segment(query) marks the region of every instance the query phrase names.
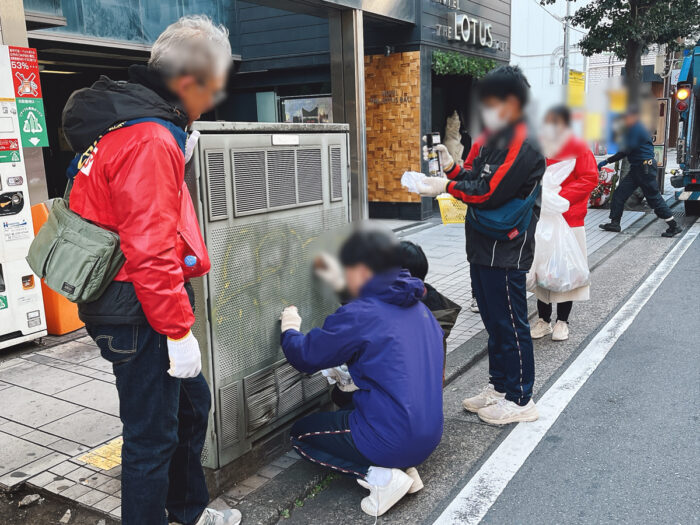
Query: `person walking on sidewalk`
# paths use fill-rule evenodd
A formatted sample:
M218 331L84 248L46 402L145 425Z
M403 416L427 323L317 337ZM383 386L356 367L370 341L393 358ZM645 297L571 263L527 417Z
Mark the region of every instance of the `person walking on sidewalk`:
M560 195L569 201L569 209L562 215L573 232L584 257L587 253L584 221L588 208L589 196L598 183L598 171L594 156L584 141L574 135L570 127L570 110L564 105L552 107L546 114L540 140L548 166L565 160L576 159L576 163L572 172L561 185ZM538 339L551 334L554 341L563 341L569 338L569 316L572 309L573 301L584 301L589 299L590 291L589 284L566 292L556 292L537 286L534 291L537 299L538 320L531 329L532 339ZM553 329L551 323L552 303L557 303L557 320Z
M637 188L641 188L649 206L653 208L656 215L667 223L667 229L662 233L662 237L672 237L683 231L675 220L668 205L660 193L657 181L657 172L652 137L640 120L638 108L630 106L625 117L626 132L619 152L598 163L598 170L606 165L617 161L626 157L630 164L630 170L628 174L621 182L613 194L610 211L610 223L600 224L600 228L607 231L620 232L621 228L620 222L623 214L625 203Z
M326 318L321 328L314 328L305 334L301 332L302 320L295 306L285 308L281 317L281 346L288 361L297 370L308 374L345 364L356 387L351 399L337 411L310 414L295 422L290 431L292 446L304 459L358 479L359 484L371 493L361 501L361 510L372 516L381 516L408 493L416 492L423 487L415 466L426 460L439 444L443 429L442 385L443 357L443 331L422 300L425 284L398 266L396 240L392 233L378 230L358 230L350 236L341 248L340 257L348 293L353 299Z
M527 128L523 111L529 95L529 84L519 68L511 66L502 66L483 76L477 87L481 103L481 113L486 132L486 138L469 171L456 164L443 146L435 146L448 178L426 177L421 182L421 195L434 197L446 191L469 205L466 223L466 245L472 281L481 316L489 336L488 346L490 382L479 395L463 400L464 409L477 413L482 420L499 425L522 421L535 421L539 414L531 398L534 379L533 347L527 315L526 275L533 261L534 235L537 219L535 201L546 166L545 160ZM502 224L509 220L503 217L517 218L517 222L503 231L489 231L482 222L488 217Z
M242 517L236 509L220 512L207 508L209 497L200 458L207 430L211 401L209 388L202 374L199 344L192 333L194 295L188 279L208 273L210 263L184 176L186 157L194 148L185 131L189 124L214 107L224 89L231 61L231 49L226 29L201 16L184 17L165 29L154 43L148 66L136 65L129 68L129 82L115 82L103 76L91 87L73 92L63 112L63 129L75 153L92 152L75 175L70 196L70 209L89 221L118 234L126 262L99 300L79 305L79 314L104 357L113 364L123 426L122 471L122 524L127 525L167 525L169 521L187 525L237 525Z

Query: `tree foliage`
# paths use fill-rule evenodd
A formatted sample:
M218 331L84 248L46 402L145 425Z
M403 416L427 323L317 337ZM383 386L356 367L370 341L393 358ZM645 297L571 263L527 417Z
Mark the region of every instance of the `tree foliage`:
M476 79L483 77L488 72L496 67L496 61L490 59L478 57L469 57L456 52L435 50L432 55L432 69L438 75L469 75Z
M626 69L627 79L633 100L638 94L638 87L641 80L641 56L653 44L667 44L674 46L678 37L687 37L696 38L700 28L700 8L697 0L593 0L589 3L577 8L570 20L572 24L588 31L579 43L582 53L588 56L602 52L611 52L626 61ZM540 4L553 4L558 0L540 0Z
M578 8L571 18L572 25L587 29L588 33L580 42L581 51L588 56L597 53L607 51L615 53L621 59L626 58L628 40L640 43L643 53L652 44L670 44L680 37L693 37L700 29L700 10L697 0L593 0L588 4ZM543 0L542 4L552 4L557 0Z

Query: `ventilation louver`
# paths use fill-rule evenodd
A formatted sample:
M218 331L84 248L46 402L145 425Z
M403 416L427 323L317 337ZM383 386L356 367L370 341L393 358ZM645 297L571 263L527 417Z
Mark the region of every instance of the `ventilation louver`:
M342 200L342 183L341 148L338 146L330 146L330 165L331 189L331 201L337 201Z
M234 151L232 155L233 161L235 207L236 215L245 215L264 211L268 208L266 175L264 151Z
M226 186L226 176L224 150L205 150L206 175L209 197L209 217L210 221L214 221L228 219L229 213Z
M321 202L323 197L323 189L321 155L321 149L299 149L297 152L297 172L299 203L304 203L308 204L316 202Z

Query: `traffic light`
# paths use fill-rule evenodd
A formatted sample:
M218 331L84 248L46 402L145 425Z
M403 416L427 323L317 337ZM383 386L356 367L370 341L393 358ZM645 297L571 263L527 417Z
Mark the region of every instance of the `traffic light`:
M679 84L675 95L676 101L676 109L681 113L687 110L689 106L688 102L691 92L691 84Z

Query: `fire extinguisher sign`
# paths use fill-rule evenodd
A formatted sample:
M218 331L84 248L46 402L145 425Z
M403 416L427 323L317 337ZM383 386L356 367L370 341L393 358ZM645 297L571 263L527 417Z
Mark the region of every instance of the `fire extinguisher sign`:
M36 49L12 46L0 46L0 99L6 101L14 99L16 115L18 121L19 133L23 147L44 147L49 145L48 140L39 71L39 67Z

